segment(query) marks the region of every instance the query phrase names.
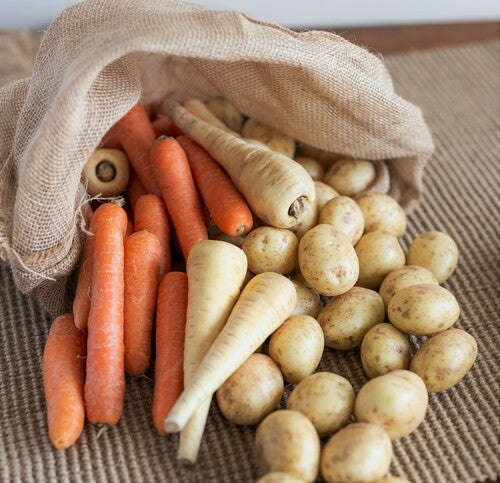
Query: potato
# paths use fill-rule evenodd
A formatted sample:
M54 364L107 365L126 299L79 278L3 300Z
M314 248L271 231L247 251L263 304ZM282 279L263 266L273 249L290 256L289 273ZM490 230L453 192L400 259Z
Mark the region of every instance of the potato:
M318 321L324 333L326 346L338 350L348 350L359 346L368 330L375 325L384 321L385 315L385 310L383 302L381 298L377 292L367 289L359 287L353 287L351 290L329 301L319 314Z
M87 161L82 171L82 180L88 194L92 196L100 195L104 197L113 197L118 195L124 191L127 187L129 179L129 161L125 153L118 149L109 149L99 148L95 150Z
M362 364L365 372L368 377L373 378L387 373L394 370L405 370L409 367L411 356L411 348L407 336L401 332L391 324L387 323L381 323L370 328L364 337L362 342L360 351Z
M205 104L206 106L211 112L214 115L228 127L233 131L239 133L243 124L244 118L242 114L235 108L235 106L228 101L222 98L217 98L207 101Z
M322 295L332 296L339 295L346 292L352 288L358 279L359 269L358 261L355 251L347 238L330 225L320 224L308 231L302 238L299 245L299 263L300 269L309 286Z
M300 154L303 156L310 157L318 161L327 169L336 161L341 160L344 156L338 153L327 151L308 145L302 142L299 147Z
M305 481L294 476L283 472L273 472L265 475L258 480L257 479L257 483L302 483Z
M408 264L421 266L427 269L433 273L440 284L447 280L455 270L458 262L458 248L454 240L448 235L442 232L436 231L430 231L422 234L413 241L408 250Z
M319 212L316 201L313 206L299 223L289 229L296 235L299 241L303 237L305 233L318 224Z
M319 372L309 376L303 380L294 388L287 402L287 409L295 410L301 412L312 422L321 438L332 434L345 424L353 412L355 397L354 391L349 381L341 376L330 372Z
M410 483L409 480L403 479L404 478L394 477L389 476L387 477L381 478L373 481L372 483Z
M280 132L269 126L253 118L249 118L244 124L241 130L242 136L246 138L252 138L265 144L271 150L285 155L293 159L295 151L295 142L293 138L285 134Z
M356 397L354 412L357 421L376 424L382 427L393 441L413 432L421 423L424 419L428 404L428 394L423 380L412 372L405 370L396 370L372 379L363 386Z
M393 451L391 442L387 434L378 425L363 423L355 423L347 426L331 437L324 448L321 459L321 473L325 481L329 483L338 483L350 481L372 481L383 476L388 471L392 457Z
M242 248L246 255L248 260L248 267L250 271L256 274L269 271L284 274L291 273L297 266L298 240L294 233L289 230L276 228L267 226L263 226L255 229L248 234L243 243Z
M458 303L453 294L444 288L434 284L419 284L408 287L397 292L391 300L388 307L388 317L392 324L401 330L410 334L419 336L430 335L446 330L450 327L458 320L460 313L460 309Z
M406 231L406 216L404 210L395 199L386 194L372 193L357 198L356 201L362 212L365 223L364 229L365 233L373 231L382 231L390 233L397 237L403 236Z
M268 351L269 355L276 363L280 369L286 381L290 383L296 384L315 371L321 359L324 348L324 336L320 326L316 320L310 316L306 315L297 315L289 318L273 333L270 339Z
M289 410L278 410L267 416L259 426L256 433L256 451L258 463L264 472L275 472L280 471L290 474L307 482L311 482L315 480L318 473L320 454L320 442L319 437L312 423L300 412Z
M376 290L377 290L387 275L391 272L405 265L405 254L397 239L394 235L384 232L374 231L363 235L355 246L355 250L359 261L359 277L355 285Z
M316 194L316 200L319 211L325 206L327 202L339 195L333 188L326 184L320 181L314 181L315 188Z
M293 316L298 315L308 315L314 318L317 317L321 310L321 303L319 295L317 292L301 283L292 280L297 292L297 302L294 310L291 315Z
M408 265L389 273L381 284L379 291L386 307L388 307L390 301L395 294L402 289L412 285L428 283L438 285L438 282L434 275L428 270L422 267L412 265Z
M283 378L279 369L270 357L259 353L253 353L224 383L216 392L216 398L220 409L225 418L235 424L246 426L256 424L278 407L284 390Z
M321 211L319 217L319 224L330 224L349 239L352 245L356 244L363 234L364 224L363 214L354 200L348 197L343 196L339 196L328 201Z
M374 165L370 161L349 159L344 159L335 162L327 172L323 180L327 184L334 188L340 195L353 196L365 191L374 181L376 177L376 171Z
M450 388L462 380L474 364L478 350L476 341L473 336L462 330L458 329L449 329L430 338L422 345L416 353L410 365L410 370L419 375L423 380L427 388L428 392L439 392Z
M325 172L323 165L318 161L312 158L308 157L299 156L295 158L296 162L303 166L310 175L312 179L320 181L323 179Z

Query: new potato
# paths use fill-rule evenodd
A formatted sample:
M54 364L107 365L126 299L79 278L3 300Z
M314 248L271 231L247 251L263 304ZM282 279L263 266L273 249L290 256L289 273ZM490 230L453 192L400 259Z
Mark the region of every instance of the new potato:
M363 234L364 224L363 214L355 201L348 197L344 196L339 196L329 200L321 210L319 217L319 224L330 224L349 239L352 245L356 244Z
M406 216L403 209L395 199L385 194L373 193L359 197L356 201L363 215L365 223L364 228L365 232L378 231L382 231L390 233L397 237L403 236L406 231Z
M323 165L315 159L308 157L299 156L295 158L295 161L302 165L310 175L313 180L321 181L323 179L325 172Z
M236 132L240 132L244 119L242 114L237 110L233 104L222 98L216 98L205 102L206 106L212 113L214 115L228 127L232 130Z
M319 211L323 208L327 202L339 195L332 187L320 181L314 181L315 188L316 194L316 200Z
M366 190L372 184L376 177L376 171L373 163L363 160L344 159L335 162L327 172L323 181L335 189L340 195L353 196Z
M273 472L265 475L258 480L257 479L257 483L304 483L303 479L296 478L295 476L282 472Z
M319 295L317 292L299 282L292 280L293 285L294 284L297 294L297 303L295 308L291 315L293 316L298 315L308 315L314 318L317 317L321 310L321 303Z
M295 151L295 142L293 138L253 118L249 118L244 124L241 130L242 137L254 139L263 143L271 150L285 155L286 156L293 159Z
M306 233L312 228L318 224L319 210L316 202L314 202L312 208L308 211L304 217L299 223L289 229L296 235L299 241L304 235Z
M478 350L476 341L473 336L462 330L458 329L449 329L430 338L422 345L416 353L410 365L410 370L419 375L423 380L427 388L428 392L436 392L443 391L450 388L462 380L474 364Z
M345 424L353 412L355 397L354 391L349 381L341 376L330 372L319 372L309 376L303 380L295 387L287 401L287 409L295 410L301 412L312 422L321 438L332 434Z

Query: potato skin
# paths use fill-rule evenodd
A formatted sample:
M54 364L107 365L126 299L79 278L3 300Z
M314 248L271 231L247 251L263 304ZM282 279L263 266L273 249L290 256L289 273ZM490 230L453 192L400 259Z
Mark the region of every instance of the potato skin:
M242 137L254 139L263 143L271 150L285 155L292 159L293 159L295 151L295 142L293 138L255 119L249 118L243 125L241 131Z
M323 165L318 161L312 158L308 157L299 156L295 158L295 161L302 165L310 175L313 180L321 181L323 179L325 172Z
M303 415L299 412L290 410L278 410L267 416L258 427L256 434L256 451L258 463L264 472L273 472L280 471L290 474L307 482L313 482L318 475L320 455L320 442L319 437L312 423Z
M324 448L321 460L321 474L327 483L337 483L349 481L372 481L383 476L388 471L392 457L393 451L391 441L386 433L377 425L365 423L355 423L347 426L331 437Z
M419 426L424 419L428 404L428 394L423 380L415 373L405 370L397 370L372 379L363 386L359 392L356 399L354 413L357 421L372 423L380 426L386 431L390 438L394 440L411 433Z
M324 347L324 336L320 326L315 319L307 315L297 315L289 318L273 333L270 339L268 353L280 369L285 380L290 383L296 384L314 372L320 362Z
M219 407L225 418L234 424L243 425L251 425L256 424L278 407L284 388L283 378L279 369L270 357L255 352L244 363L216 392L216 396Z
M363 235L355 246L355 250L359 261L359 277L355 285L367 288L377 290L380 286L387 275L391 272L405 265L405 254L397 238L392 234L385 232L373 231Z
M217 98L209 100L205 103L207 107L212 113L216 117L232 130L236 132L240 132L244 120L243 116L235 107L235 106L228 101L222 98Z
M340 195L330 186L323 182L319 181L314 181L315 188L316 194L316 200L319 211L323 208L328 201Z
M349 159L344 159L335 162L327 172L323 181L335 189L340 195L352 196L356 195L364 191L372 184L376 177L376 171L374 165L370 161Z
M458 303L452 293L444 288L434 284L419 284L408 287L397 292L391 300L388 307L388 317L392 324L401 330L410 334L419 336L430 335L446 330L450 327L458 320L460 313L460 309Z
M449 329L430 338L423 344L416 353L410 365L410 369L421 377L426 385L428 392L436 392L443 391L450 388L462 380L472 367L476 359L478 350L476 341L473 336L462 330L458 329Z
M295 308L291 315L293 316L298 315L308 315L314 318L318 316L321 310L321 301L318 293L312 289L306 286L299 282L292 280L297 292L297 303Z
M354 200L345 196L339 196L328 201L319 214L319 224L330 224L349 239L352 245L355 245L362 236L364 227L364 220L362 212Z
M388 476L390 477L386 477L379 479L375 480L371 483L410 483L409 480L407 480L403 478L396 477L392 477Z
M330 372L319 372L309 376L303 380L295 387L287 401L287 409L295 410L304 414L314 425L321 438L332 434L345 424L350 417L354 409L355 393L349 381L341 376Z
M378 293L374 291L360 287L353 287L351 290L329 301L319 314L318 321L324 333L326 346L338 350L348 350L360 346L365 335L371 327L384 321L385 315L385 310L383 302Z
M453 239L445 233L437 231L430 231L422 234L413 241L409 247L408 252L408 264L421 266L427 269L433 273L440 284L447 280L452 274L456 268L459 254L457 245Z
M408 265L396 270L395 270L386 276L380 287L379 292L387 309L391 299L398 291L410 286L418 284L431 284L438 285L438 282L435 276L428 270L422 267L414 265Z
M388 195L377 193L373 193L358 197L356 201L362 212L365 223L365 233L373 231L382 231L390 233L398 237L404 236L406 229L406 216L404 210L395 199Z
M294 476L283 472L273 472L265 475L259 479L256 483L302 483L305 481Z
M346 292L352 288L358 278L359 266L355 251L347 238L330 225L320 224L308 231L302 238L299 245L299 263L300 269L309 286L322 295L331 296L339 295Z
M362 342L360 351L362 364L365 372L370 379L387 373L394 370L404 370L408 369L411 358L411 348L407 336L391 324L387 323L380 323L370 328L364 337Z
M289 274L297 267L298 239L290 230L271 227L267 226L263 226L251 231L246 237L243 243L242 248L246 255L248 260L248 267L250 271L256 274L268 271L284 274Z

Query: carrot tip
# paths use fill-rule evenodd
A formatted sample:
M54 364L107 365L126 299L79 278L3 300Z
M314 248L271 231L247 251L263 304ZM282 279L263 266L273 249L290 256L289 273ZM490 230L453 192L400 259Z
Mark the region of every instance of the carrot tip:
M247 226L245 225L241 225L236 231L237 236L240 236L246 233L247 229Z
M111 429L111 426L106 424L97 424L96 426L99 428L97 433L96 438L98 441L102 434L103 434Z

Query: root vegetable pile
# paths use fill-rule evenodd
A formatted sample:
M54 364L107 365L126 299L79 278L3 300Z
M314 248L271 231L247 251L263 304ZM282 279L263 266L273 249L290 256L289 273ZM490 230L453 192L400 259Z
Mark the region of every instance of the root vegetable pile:
M178 459L195 464L212 398L215 394L222 414L231 424L259 425L256 434L256 455L264 475L260 481L314 481L320 472L325 481L405 481L386 475L393 455L392 442L413 432L423 422L429 402L428 393L446 390L463 380L477 357L477 343L471 335L453 326L461 316L457 299L441 284L453 274L458 262L458 246L447 234L437 231L423 233L412 242L406 255L398 239L406 233L407 219L399 203L388 195L370 192L376 176L375 164L368 160L357 160L304 145L253 118L247 119L225 99L191 99L183 105L170 101L149 111L139 103L111 128L84 168L82 178L94 200L88 212L89 234L83 246L72 314L60 315L52 324L42 359L49 437L55 447L62 450L77 442L86 418L101 431L120 421L124 397L125 375L154 377L152 420L159 435L181 432ZM325 352L357 350L368 381L356 394L349 380L329 371L316 372ZM420 348L413 355L408 335L427 338L415 341ZM293 389L284 405L285 381ZM110 201L103 198L118 195L125 197Z

